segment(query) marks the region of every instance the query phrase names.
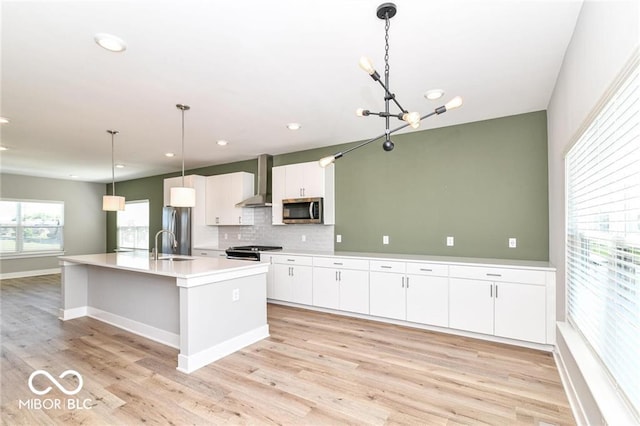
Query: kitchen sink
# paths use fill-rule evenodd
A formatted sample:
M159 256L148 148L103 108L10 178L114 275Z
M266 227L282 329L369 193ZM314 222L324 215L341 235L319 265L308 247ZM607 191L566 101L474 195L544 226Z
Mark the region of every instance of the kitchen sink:
M179 261L188 261L196 259L194 258L196 257L182 256L177 256L172 255L168 256L162 256L158 257L158 260L162 260Z

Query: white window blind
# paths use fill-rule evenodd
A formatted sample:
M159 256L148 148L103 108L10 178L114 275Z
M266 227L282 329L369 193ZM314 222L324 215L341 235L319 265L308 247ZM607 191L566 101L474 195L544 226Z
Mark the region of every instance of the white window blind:
M567 155L566 160L567 186L567 303L569 321L579 330L608 371L619 389L636 411L640 413L640 71L637 66L611 98Z

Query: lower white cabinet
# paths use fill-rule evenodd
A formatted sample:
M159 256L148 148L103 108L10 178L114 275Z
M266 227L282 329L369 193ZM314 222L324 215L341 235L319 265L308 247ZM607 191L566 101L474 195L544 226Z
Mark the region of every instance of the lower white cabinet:
M449 315L449 326L456 329L539 343L549 343L547 336L547 301L545 273L540 271L522 271L491 268L457 267L451 267L452 276L449 283L450 310ZM455 273L465 278L454 277Z
M308 305L312 305L313 300L312 269L312 258L303 256L272 256L273 279L272 288L272 298L277 300Z
M369 280L368 261L357 259L333 258L314 258L313 279L313 305L321 307L364 314L369 314Z
M447 265L433 264L371 261L370 292L370 313L377 316L402 320L429 325L448 327L448 293L449 289Z
M371 316L451 329L518 341L553 345L555 341L555 271L548 267L524 266L463 265L455 263L429 263L410 260L405 261L325 256L271 255L272 266L268 281L268 295L270 299Z

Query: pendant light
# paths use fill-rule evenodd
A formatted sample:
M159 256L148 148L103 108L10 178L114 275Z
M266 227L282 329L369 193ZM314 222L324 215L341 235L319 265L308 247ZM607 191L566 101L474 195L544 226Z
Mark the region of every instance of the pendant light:
M116 196L115 185L115 168L114 145L114 136L120 132L116 130L107 130L107 133L111 134L111 145L112 159L111 163L112 169L112 196L107 195L103 196L103 211L123 211L125 208L125 197L120 196Z
M418 112L410 112L403 107L397 99L395 94L390 91L389 80L389 39L390 19L396 15L397 9L395 4L391 3L383 3L376 9L376 16L380 19L385 21L385 59L384 81L374 67L370 60L366 57L362 57L359 62L360 67L371 76L372 79L380 84L384 91L385 110L381 112L375 112L360 108L356 110L356 115L361 117L370 116L377 116L385 119L385 132L382 134L344 151L323 158L319 161L320 167L326 167L345 154L356 149L383 138L386 138L382 146L385 151L390 151L394 149L394 144L390 138L391 134L409 126L414 129L419 127L421 120L434 115L439 115L447 111L462 106L462 98L458 96L454 98L446 104L425 115L421 116ZM392 117L405 122L405 124L390 130L390 120ZM390 112L390 104L392 101L401 112L395 114Z
M177 104L176 107L182 111L182 187L174 187L170 189L170 206L177 207L194 207L196 198L194 188L185 187L184 172L184 120L184 113L190 109L190 106L182 104Z

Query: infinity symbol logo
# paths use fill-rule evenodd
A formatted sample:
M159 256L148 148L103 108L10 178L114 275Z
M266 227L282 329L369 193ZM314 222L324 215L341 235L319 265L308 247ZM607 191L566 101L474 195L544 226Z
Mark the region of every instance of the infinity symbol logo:
M51 374L44 370L36 370L31 374L29 378L28 385L31 391L35 394L40 395L44 395L48 393L52 390L52 387L50 386L43 390L37 390L33 385L33 381L35 377L39 375L43 375L49 379L51 383L55 385L62 392L67 395L74 395L78 393L81 389L83 385L83 380L81 375L77 371L73 370L66 370L59 376L60 380L69 375L75 375L78 379L79 384L77 388L73 390L69 391L60 384Z

